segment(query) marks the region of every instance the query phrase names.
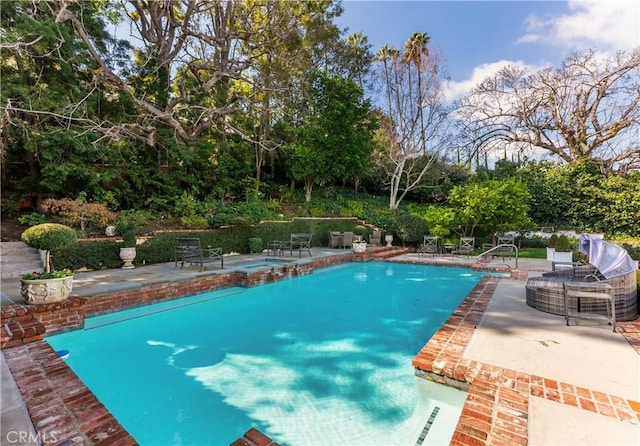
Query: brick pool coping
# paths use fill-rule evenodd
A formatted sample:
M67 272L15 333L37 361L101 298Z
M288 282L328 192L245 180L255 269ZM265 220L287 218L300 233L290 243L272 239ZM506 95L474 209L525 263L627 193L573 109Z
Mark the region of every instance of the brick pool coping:
M248 276L243 279L230 273L168 284L164 283L83 298L75 297L65 303L34 306L9 305L2 308L2 347L7 364L15 379L38 435L45 442L97 445L133 445L137 443L57 354L44 340L45 327L52 331L82 327L85 315L95 315L172 299L195 292L224 288L238 284L249 286L265 283L265 278ZM485 277L481 281L427 343L413 360L416 375L468 391L468 396L451 441L452 445L513 444L527 444L528 430L528 404L531 394L620 419L637 423L640 418L640 403L511 370L463 359L462 355L494 292L499 279L495 277ZM307 270L287 271L272 280L282 279L310 273L313 269L351 261L378 260L400 253L384 250L376 255L369 254L320 259L312 263ZM640 354L640 319L617 324L619 330L636 350ZM515 279L526 279L526 272L516 271L510 275ZM252 436L253 428L239 440L242 444Z
M640 423L640 403L635 401L510 369L463 358L463 354L493 295L500 279L488 276L483 278L445 323L431 338L412 361L417 375L447 385L467 390L468 394L450 444L457 446L480 445L528 445L528 419L530 397L535 396L636 424ZM629 343L640 355L640 318L633 321L616 323L617 330ZM522 275L515 276L521 279Z

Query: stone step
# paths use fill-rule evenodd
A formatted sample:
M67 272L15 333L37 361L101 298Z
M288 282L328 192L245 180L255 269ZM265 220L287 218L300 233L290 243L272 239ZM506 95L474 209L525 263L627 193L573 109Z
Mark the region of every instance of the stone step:
M36 271L42 271L43 267L39 251L35 248L31 248L21 242L2 242L0 245L0 279L9 279L18 278L24 273Z

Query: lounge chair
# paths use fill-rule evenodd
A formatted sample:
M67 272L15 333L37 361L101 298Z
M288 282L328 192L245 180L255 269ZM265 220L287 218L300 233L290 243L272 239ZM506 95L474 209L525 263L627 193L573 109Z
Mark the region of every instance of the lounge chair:
M465 254L469 257L475 248L475 237L460 237L460 243L457 249L453 250L451 254Z
M432 236L424 235L423 238L423 242L421 246L420 246L417 251L419 257L425 254L431 254L435 256L438 252L438 236Z
M177 238L177 243L175 253L175 265L177 266L179 262L181 270L185 263L195 264L200 265L200 271L204 270L204 264L207 263L220 262L220 269L224 268L224 261L222 249L221 247L214 248L210 246L203 248L201 246L200 238Z

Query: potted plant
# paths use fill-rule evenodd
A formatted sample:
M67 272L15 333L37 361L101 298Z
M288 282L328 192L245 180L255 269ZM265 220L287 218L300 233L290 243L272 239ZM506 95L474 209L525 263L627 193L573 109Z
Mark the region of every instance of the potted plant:
M72 290L73 284L73 272L67 269L52 271L51 264L51 252L77 243L77 233L71 228L62 224L50 223L45 223L30 227L22 233L21 239L26 245L44 251L44 271L27 273L21 276L21 294L27 304L41 304L61 301L68 298Z
M384 237L385 240L387 244L386 245L387 247L391 247L392 246L393 238L394 238L392 233L387 233Z
M119 254L123 264L122 269L131 269L135 268L133 262L136 256L136 247L137 243L136 236L138 231L136 226L133 222L127 221L119 221L116 226L118 234L122 237L122 240Z
M366 244L366 241L357 240L359 241L354 240L352 244L352 248L353 252L360 253L365 252L367 243Z

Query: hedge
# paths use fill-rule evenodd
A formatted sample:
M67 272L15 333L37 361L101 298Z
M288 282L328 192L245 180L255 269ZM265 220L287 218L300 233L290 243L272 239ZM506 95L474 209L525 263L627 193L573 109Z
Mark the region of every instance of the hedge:
M283 222L277 221L265 222L255 225L239 225L210 230L197 231L161 232L137 246L135 265L164 263L173 261L177 237L192 237L199 238L203 247L209 246L222 247L224 253L235 252L245 254L250 252L249 239L257 237L263 239L263 248L267 249L267 243L272 240L288 240L291 233L313 233L312 247L328 246L328 231L354 231L360 223L356 218L298 218L291 221ZM120 243L116 241L81 241L72 247L57 250L53 254L53 263L56 269L66 268L76 270L85 268L91 270L117 268L122 265L119 255Z

